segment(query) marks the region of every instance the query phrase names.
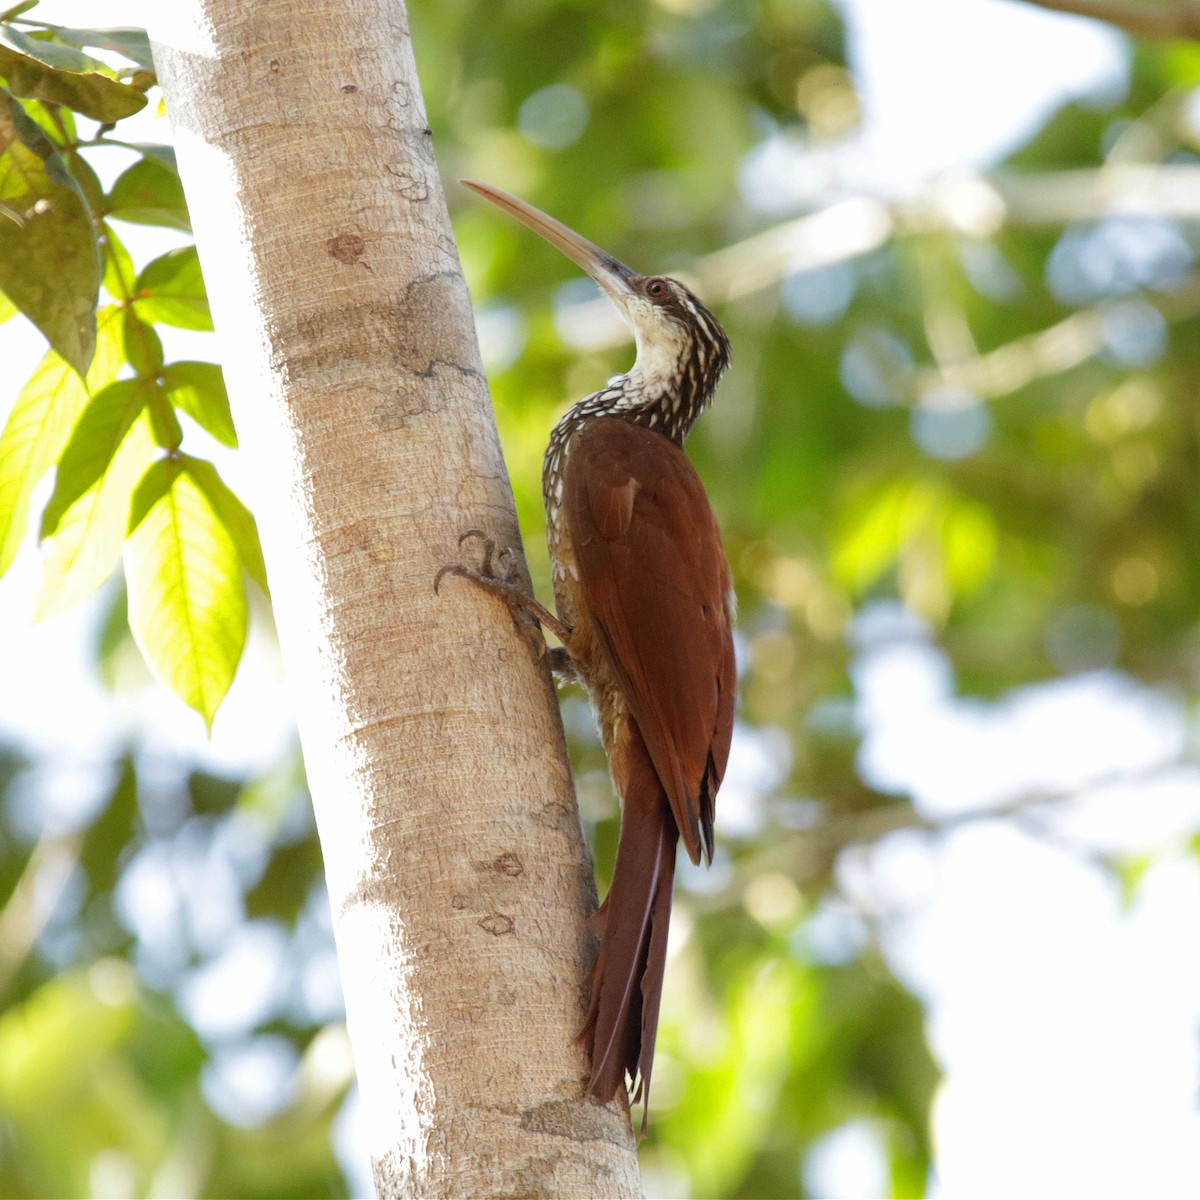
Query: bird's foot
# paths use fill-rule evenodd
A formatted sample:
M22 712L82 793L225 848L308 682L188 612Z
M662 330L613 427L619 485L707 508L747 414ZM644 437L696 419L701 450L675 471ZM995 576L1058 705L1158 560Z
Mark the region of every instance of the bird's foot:
M548 648L545 653L545 660L548 666L562 684L583 682L574 663L565 645L553 648Z
M478 569L459 563L443 565L435 575L434 584L435 595L439 592L442 579L449 573L471 581L478 586L502 597L511 606L531 599L525 592L521 583L516 555L512 549L507 547L497 553L495 540L478 529L471 528L464 532L459 539L459 547L470 538L481 538L483 552Z
M523 634L531 641L538 656L546 658L552 670L574 677L574 669L566 649L547 650L540 626L548 628L567 646L571 630L526 591L521 575L517 553L511 548L505 547L497 553L495 540L479 529L469 529L459 537L459 546L472 537L481 539L483 551L478 569L459 563L447 564L440 568L434 579L435 595L439 590L442 580L448 573L465 579L500 598L506 603Z

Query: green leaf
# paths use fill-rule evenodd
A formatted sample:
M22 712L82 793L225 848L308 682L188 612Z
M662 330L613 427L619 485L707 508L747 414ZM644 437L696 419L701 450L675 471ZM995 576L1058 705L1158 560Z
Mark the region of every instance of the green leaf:
M177 413L155 380L156 384L149 409L149 414L156 444L170 455L174 455L178 451L183 439L183 431L178 419Z
M113 142L137 151L160 162L169 168L173 173L178 174L177 159L173 146L164 144L151 143Z
M205 718L208 728L234 676L246 640L247 608L237 548L225 525L187 467L186 455L158 461L145 475L134 496L125 551L125 569L129 592L129 619L134 638L156 677Z
M224 445L236 448L238 444L222 372L219 364L185 361L171 364L161 370L161 380L171 402L189 416L209 434Z
M866 591L895 561L902 545L902 516L911 485L909 480L898 480L863 495L851 506L843 528L836 540L832 565L834 577L838 582L855 591Z
M116 122L140 110L147 103L143 90L114 79L111 69L73 47L27 35L7 25L0 25L0 75L5 78L9 90L16 96L60 104L103 123Z
M85 384L60 356L49 350L19 394L0 438L0 576L6 571L23 540L27 526L30 496L43 474L59 458L88 399L88 389L97 390L113 378L122 362L116 308L100 312L97 347Z
M207 461L188 457L186 461L188 470L232 538L244 568L265 593L269 595L266 573L257 526L253 516L240 500L221 479L215 467Z
M154 383L141 380L121 380L105 386L90 401L79 418L58 462L54 490L43 513L40 535L43 539L54 535L64 512L101 480L126 436L147 405Z
M0 292L0 324L4 323L20 311L8 298L3 292Z
M130 1147L130 1192L142 1193L152 1172L150 1161L165 1155L167 1141L153 1097L130 1067L126 1046L138 1023L141 998L132 966L113 957L60 973L0 1015L0 1112L6 1128L6 1173L14 1158L8 1147L20 1147L19 1165L33 1172L35 1194L65 1196L89 1192L88 1163L115 1146Z
M947 581L955 595L967 595L978 589L985 581L993 569L997 552L997 536L995 519L986 506L969 501L961 501L949 507L942 526L941 535Z
M43 576L35 606L35 619L42 620L61 613L92 595L110 576L120 559L128 525L132 493L154 459L156 444L145 408L146 398L135 393L152 391L153 385L145 381L123 381L102 392L84 414L64 458L46 515L54 526L43 546ZM96 479L64 508L57 486L69 468L74 491L101 464ZM104 398L108 410L89 420L96 402ZM131 393L112 395L113 389L123 389L127 382L133 384Z
M136 274L131 257L122 242L108 225L104 223L101 227L99 242L102 254L104 286L109 295L115 302L120 303L132 297L136 283Z
M273 841L278 838L284 826L298 810L310 813L311 807L302 757L298 751L287 754L263 775L246 780L238 799L238 809L252 817ZM294 824L289 824L289 832L295 832Z
M102 210L104 199L104 190L95 171L87 160L74 148L63 151L63 160L70 175L79 186L89 209L89 213L94 214Z
M197 815L214 816L227 814L233 811L243 788L243 781L199 769L191 772L187 780L187 791L191 804L191 811Z
M94 28L73 28L56 26L53 31L57 39L74 46L98 48L118 53L148 71L155 71L149 39L144 29L130 27Z
M319 842L315 836L308 836L294 842L276 847L261 878L245 893L245 909L249 918L275 917L293 925L309 899L310 881L321 871L323 862Z
M127 753L120 759L117 779L103 807L90 826L80 848L79 861L93 892L108 892L115 888L119 879L122 858L133 841L138 819L138 783L134 761Z
M95 347L95 315L101 272L93 220L82 191L51 142L11 97L0 92L0 205L0 289L22 310L47 338L53 348L82 374L86 371Z
M77 136L77 130L74 112L57 104L46 104L36 100L28 99L21 104L24 111L46 134L59 147L73 143Z
M102 478L65 512L52 538L46 542L43 555L43 579L36 599L35 619L40 621L59 614L87 599L108 580L121 557L132 490L153 459L155 445L145 418L136 423Z
M145 320L194 330L211 331L213 327L197 253L194 245L169 252L146 265L138 279L135 305L140 316Z
M163 367L164 355L161 340L155 330L140 319L132 308L124 309L122 323L124 346L127 359L139 376L157 378Z
M26 33L7 25L0 26L0 41L14 50L56 70L64 70L76 73L96 72L110 78L114 77L114 72L105 64L81 52L78 48L60 43L47 31Z
M165 226L191 232L191 225L181 182L176 172L156 157L144 157L129 168L116 180L107 199L107 210L111 216L133 223Z

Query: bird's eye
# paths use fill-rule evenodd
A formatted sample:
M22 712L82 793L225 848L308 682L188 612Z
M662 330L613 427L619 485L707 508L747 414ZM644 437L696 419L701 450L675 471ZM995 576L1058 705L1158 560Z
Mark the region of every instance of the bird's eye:
M658 279L653 279L647 284L646 291L648 296L654 299L660 299L666 297L668 293L668 288L664 280Z

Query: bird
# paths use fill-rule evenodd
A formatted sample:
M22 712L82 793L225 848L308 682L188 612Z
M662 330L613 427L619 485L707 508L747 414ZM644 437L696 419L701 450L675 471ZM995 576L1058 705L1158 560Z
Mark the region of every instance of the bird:
M557 636L562 648L547 652L552 668L583 683L592 703L621 807L621 827L611 886L593 921L601 940L589 978L591 999L580 1035L591 1065L585 1092L606 1104L626 1085L633 1103L644 1102L642 1129L644 1135L664 974L678 841L694 864L712 862L716 795L726 769L733 731L737 680L733 638L736 599L717 521L698 473L683 451L684 439L710 400L731 359L730 341L719 322L686 285L666 275L640 275L578 233L519 198L485 183L463 179L461 183L532 229L584 270L611 300L633 334L637 350L633 366L572 406L553 429L544 461L543 488L556 614L539 604L518 578L511 550L496 558L494 542L476 529L462 535L484 537L483 560L477 569L455 562L438 571L462 576L502 597L518 617L532 618Z

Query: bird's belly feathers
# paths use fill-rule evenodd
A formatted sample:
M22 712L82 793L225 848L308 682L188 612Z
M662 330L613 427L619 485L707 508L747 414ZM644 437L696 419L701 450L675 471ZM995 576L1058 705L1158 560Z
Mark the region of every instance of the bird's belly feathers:
M610 661L601 634L590 614L582 590L569 535L561 523L551 524L548 539L556 608L559 616L572 630L570 653L578 674L588 693L600 730L604 746L611 764L621 727L628 716L628 705Z

